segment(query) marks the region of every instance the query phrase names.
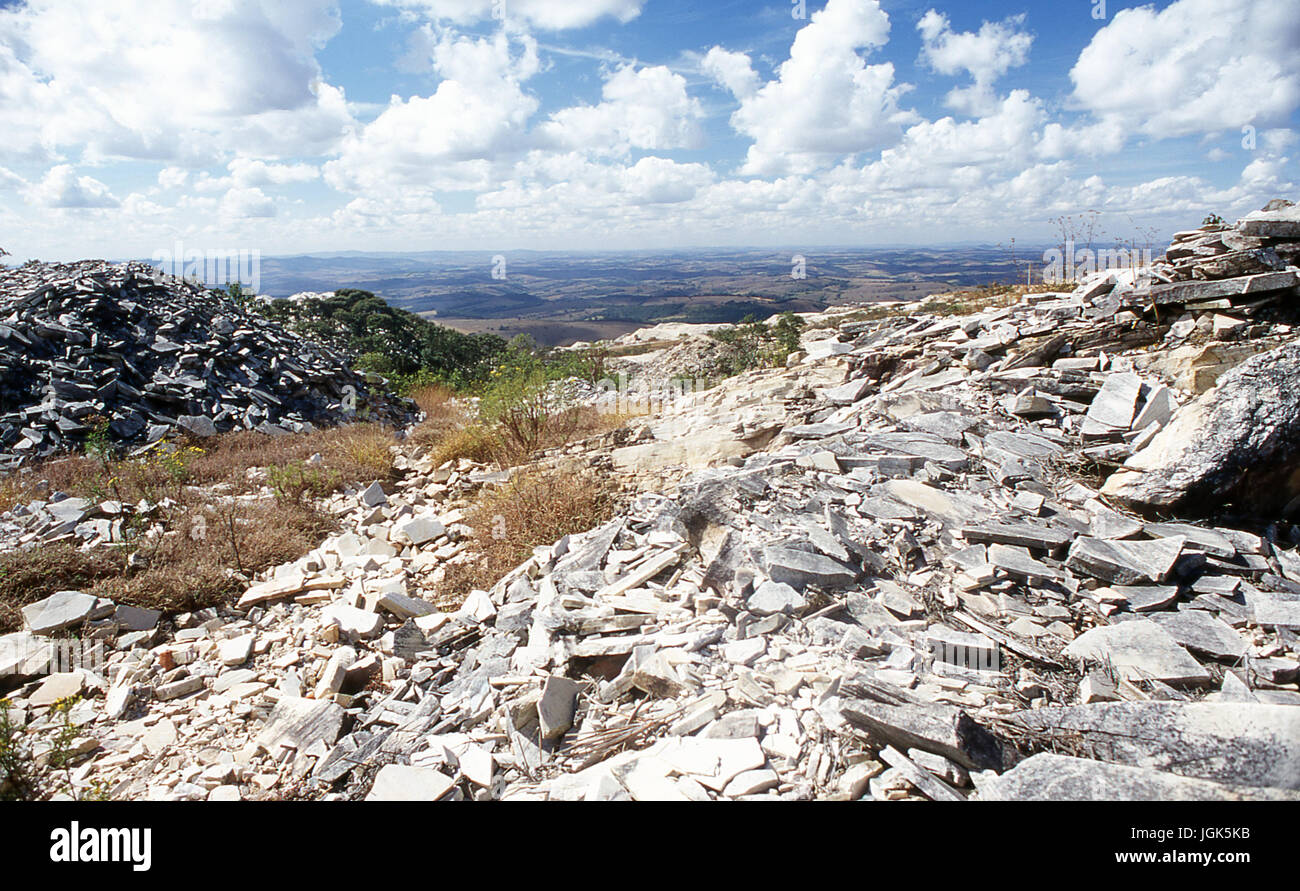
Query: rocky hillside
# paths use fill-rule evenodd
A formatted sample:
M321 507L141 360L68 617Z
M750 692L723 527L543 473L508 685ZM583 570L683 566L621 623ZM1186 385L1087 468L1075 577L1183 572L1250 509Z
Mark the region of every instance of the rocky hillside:
M328 506L347 528L307 555L268 574L227 607L165 618L69 591L25 610L27 629L4 638L0 666L25 735L46 747L64 722L75 728L73 786L126 798L211 799L298 797L441 800L1002 799L1300 799L1300 554L1292 521L1300 359L1295 337L1300 281L1291 260L1300 232L1296 207L1279 202L1235 225L1179 234L1167 262L954 317L915 304L888 315L849 311L815 316L788 368L747 372L693 397L670 401L620 435L543 457L557 468L597 467L642 491L612 522L537 549L525 563L455 609L440 608L440 585L467 545L463 494L504 483L509 473L409 456L400 482L336 497ZM105 644L103 664L53 673L45 638L74 629ZM67 713L53 706L74 693L85 697Z
M332 425L363 416L400 423L410 411L350 371L342 357L246 310L229 297L139 263L122 264L89 261L72 264L28 263L16 268L0 268L0 470L74 448L97 430L122 443L148 443L181 429L203 436L235 429L254 429L271 434L302 431L312 424Z

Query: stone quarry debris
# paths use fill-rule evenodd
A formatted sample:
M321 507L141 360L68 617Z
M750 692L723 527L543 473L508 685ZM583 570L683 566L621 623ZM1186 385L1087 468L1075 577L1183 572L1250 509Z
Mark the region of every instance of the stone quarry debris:
M0 271L0 470L68 449L84 440L101 417L111 438L124 443L151 443L176 430L203 438L234 429L256 429L270 434L299 431L361 417L401 424L413 414L410 406L379 391L348 369L343 358L239 307L230 297L140 263L83 262L68 264L29 263Z
M40 721L56 697L79 691L78 725L89 741L77 782L106 782L116 797L215 800L298 794L352 800L768 800L1295 799L1300 768L1299 543L1284 524L1246 525L1219 510L1231 492L1238 508L1269 479L1268 511L1290 491L1267 472L1289 460L1289 306L1294 303L1295 211L1281 204L1236 225L1182 232L1159 264L949 319L911 304L884 318L825 312L787 368L751 371L655 413L634 431L544 454L539 462L618 473L637 494L605 525L535 549L524 563L457 606L440 597L448 569L468 559L467 499L511 475L464 461L440 466L408 446L383 486L368 480L321 505L341 528L303 557L250 580L234 604L166 617L67 591L24 609L25 631L0 637L0 683L15 706ZM75 440L81 401L112 411L122 437L147 439L165 429L297 428L341 396L331 360L241 317L177 304L176 283L152 283L130 268L94 264L7 272L0 323L0 364L15 370L16 322L41 325L40 376L5 376L3 387L40 410L3 444L16 457ZM88 530L129 507L53 497L0 518L0 542L72 535L85 547L112 537ZM82 372L100 369L86 342L84 303L107 313L108 335L129 344L152 318L146 353L117 368L114 392L81 393ZM102 641L107 658L87 669L58 664L65 635ZM643 362L658 380L707 351L688 338ZM1210 349L1221 390L1193 402L1207 369L1178 351ZM216 405L205 380L187 377L211 361L214 379L241 381ZM1159 494L1159 523L1134 515L1142 491ZM1176 458L1130 478L1155 448ZM1092 471L1128 464L1099 492ZM1196 456L1170 447L1180 440L1209 443ZM110 306L109 289L120 288L134 308ZM1210 507L1202 524L1186 522L1197 505Z

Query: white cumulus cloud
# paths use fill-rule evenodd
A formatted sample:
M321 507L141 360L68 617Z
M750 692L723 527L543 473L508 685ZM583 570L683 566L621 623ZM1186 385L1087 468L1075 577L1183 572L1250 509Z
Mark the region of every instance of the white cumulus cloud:
M35 184L28 189L28 201L51 208L110 208L119 206L120 202L104 183L90 176L78 175L73 166L64 164L51 168L39 183Z
M947 75L969 74L974 82L970 87L954 89L947 97L948 105L956 110L971 114L985 113L996 104L993 88L995 81L1012 68L1026 63L1034 37L1021 29L1025 18L1023 14L1000 22L984 22L978 32L954 32L946 15L931 8L922 18L917 25L923 41L921 60L936 72Z
M128 4L95 0L33 0L0 10L0 123L15 132L0 145L0 157L78 153L83 160L126 159L202 164L240 153L300 154L322 150L337 140L351 121L338 90L325 83L314 53L341 28L335 0L149 0Z
M735 129L753 140L742 173L762 175L812 171L834 161L837 156L875 150L896 141L904 124L914 121L916 116L899 108L898 101L906 88L895 84L893 63L867 64L861 52L881 47L889 40L890 20L876 0L830 0L796 35L788 59L779 66L776 78L745 98L731 120Z
M613 72L603 85L601 102L594 106L574 106L557 112L539 129L543 138L564 149L578 149L596 153L624 153L632 149L659 150L698 147L702 136L698 121L704 116L699 102L688 95L685 78L663 66L638 68L627 64Z
M1283 123L1300 103L1300 18L1294 4L1269 0L1179 0L1163 10L1148 6L1119 10L1083 51L1071 72L1076 102L1099 118L1112 119L1134 131L1158 137L1174 137L1251 126L1261 127Z

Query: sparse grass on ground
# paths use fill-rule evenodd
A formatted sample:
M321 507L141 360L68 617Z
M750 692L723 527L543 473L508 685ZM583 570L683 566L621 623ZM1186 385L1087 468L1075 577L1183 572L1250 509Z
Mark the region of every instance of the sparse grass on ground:
M161 536L138 538L130 543L82 551L73 545L60 543L0 554L0 634L21 628L21 608L63 590L79 590L123 604L172 612L193 610L218 604L241 593L245 585L231 574L235 569L249 575L295 559L315 548L333 527L329 518L308 505L278 499L242 504L206 503L192 493L157 519L166 530Z
M1074 289L1075 283L1048 284L1042 283L1031 285L1004 283L996 283L951 293L931 295L915 303L902 304L890 303L866 307L837 317L833 325L853 322L878 321L918 311L943 316L958 316L972 314L987 309L1016 305L1026 294L1061 292L1066 293ZM831 322L819 327L832 327Z
M670 348L679 344L681 340L656 340L611 347L607 351L607 357L612 358L624 358L637 356L652 352Z
M950 294L935 295L920 302L920 308L926 312L943 316L955 316L968 315L988 309L1013 306L1028 294L1060 292L1068 293L1075 287L1074 283L1025 285L1021 284L996 283Z
M112 457L87 454L53 459L0 479L0 512L19 504L47 498L53 491L98 501L116 500L134 504L142 499L154 502L166 497L178 498L186 486L224 485L228 494L256 493L266 481L248 475L252 468L266 468L270 478L279 475L285 480L309 479L312 494L325 495L350 483L390 478L393 472L392 433L378 424L358 424L295 435L272 437L249 431L235 432L203 440L186 439L156 447L140 457ZM318 464L307 464L318 453L321 457Z
M439 601L448 606L457 606L471 590L489 588L507 573L528 559L535 547L552 544L565 535L587 531L613 518L618 505L618 492L611 483L591 473L575 473L558 470L544 470L520 474L507 485L482 491L468 512L467 522L473 529L469 550L478 556L472 563L451 566L438 593Z
M100 581L123 575L127 564L127 554L121 549L100 549L84 552L69 544L54 544L23 551L13 551L0 554L0 634L16 630L22 625L20 608L63 590L86 590Z
M234 573L249 576L304 555L333 530L333 522L311 505L313 500L350 486L393 477L393 433L377 425L355 425L274 438L250 432L164 444L138 457L111 457L103 452L51 460L0 480L0 512L59 492L96 501L150 502L154 513L127 517L122 544L83 551L73 544L55 543L0 554L0 633L21 627L20 608L62 590L80 590L124 604L175 612L215 605L241 593L244 585Z
M411 441L428 452L435 466L463 459L509 467L526 463L538 452L556 448L618 428L626 421L625 416L599 410L589 406L557 408L547 393L540 389L535 392L524 392L514 401L503 400L484 413L489 417L476 416L459 402L444 400L425 408L427 418L411 433Z

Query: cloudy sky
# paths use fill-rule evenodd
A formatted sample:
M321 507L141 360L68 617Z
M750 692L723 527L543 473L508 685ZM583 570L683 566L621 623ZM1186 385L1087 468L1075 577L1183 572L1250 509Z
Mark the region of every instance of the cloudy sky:
M182 240L186 249L245 248L275 254L324 250L581 249L747 245L803 246L1026 240L1052 235L1054 217L1094 210L1117 237L1196 224L1208 211L1237 216L1281 194L1299 200L1300 19L1294 0L1179 0L1139 6L1119 0L428 0L0 0L0 245L17 257L149 256Z

